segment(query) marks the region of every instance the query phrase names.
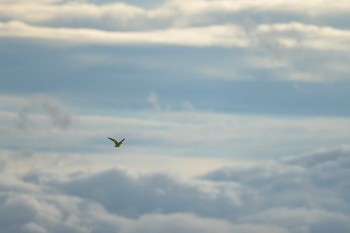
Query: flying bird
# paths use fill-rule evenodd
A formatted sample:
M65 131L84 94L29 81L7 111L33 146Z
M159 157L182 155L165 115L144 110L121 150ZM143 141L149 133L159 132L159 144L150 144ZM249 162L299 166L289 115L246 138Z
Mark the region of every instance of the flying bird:
M119 142L116 140L112 138L108 137L108 139L112 140L115 144L115 147L120 147L125 139L126 138L123 139Z

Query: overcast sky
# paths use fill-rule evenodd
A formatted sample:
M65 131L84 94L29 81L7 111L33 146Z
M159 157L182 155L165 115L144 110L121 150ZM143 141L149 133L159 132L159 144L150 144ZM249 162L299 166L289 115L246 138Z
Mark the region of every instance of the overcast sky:
M311 0L306 2L299 0L154 0L150 1L132 0L0 0L0 232L42 233L47 232L120 232L124 233L165 232L321 233L350 231L349 178L350 172L350 5L348 0ZM107 138L126 139L122 147L116 149Z

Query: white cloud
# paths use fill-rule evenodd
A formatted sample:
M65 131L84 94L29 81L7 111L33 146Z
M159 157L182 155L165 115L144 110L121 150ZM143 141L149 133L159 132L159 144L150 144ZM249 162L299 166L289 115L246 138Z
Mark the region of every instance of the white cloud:
M1 1L0 10L2 16L10 20L19 20L27 22L54 22L63 23L68 21L73 22L86 21L93 25L93 22L98 22L99 26L110 23L110 21L115 21L111 24L120 25L123 23L129 26L135 25L136 20L141 27L149 27L179 24L184 23L189 26L199 20L206 18L214 20L220 15L240 13L242 12L249 16L253 13L260 15L264 14L267 17L276 18L277 13L281 13L281 15L293 15L295 19L301 16L312 18L348 13L350 9L346 0L325 2L321 0L314 0L307 3L298 0L288 1L278 1L272 0L263 2L259 1L233 1L221 0L217 1L203 0L186 1L178 0L170 0L152 8L143 8L140 6L132 5L125 3L95 4L84 1L68 1L64 2L56 1ZM27 11L27 15L22 13Z
M123 3L100 5L79 2L55 4L29 3L10 4L4 2L0 9L3 9L2 15L9 18L0 24L0 36L11 37L19 37L63 41L73 43L124 44L148 44L198 46L248 47L255 46L245 32L248 26L246 20L235 21L235 25L228 17L224 22L215 21L198 24L190 22L197 20L198 14L206 18L214 12L233 12L250 10L264 12L268 15L281 10L303 13L315 8L313 15L323 12L320 1L313 1L306 5L296 1L283 2L279 1L272 1L262 4L258 1L240 1L236 2L228 1L170 1L157 8L149 10ZM341 51L348 50L350 35L348 30L335 28L331 26L312 24L303 21L298 22L299 17L292 17L290 21L286 23L277 20L267 24L257 22L257 26L249 29L249 34L259 41L260 45L268 44L275 47L282 46L289 49L297 47L320 50L332 50ZM53 24L59 26L48 26L51 24L32 24L32 22L50 21L51 20L58 21ZM349 10L342 1L334 5L335 9ZM182 21L190 21L179 27L172 25ZM166 18L176 23L160 23L156 21L164 22ZM115 28L111 30L111 24L116 24ZM149 24L142 26L142 22ZM78 23L85 20L87 23ZM137 27L136 22L141 25Z
M5 37L13 37L39 39L51 40L79 44L83 43L102 44L133 44L150 45L154 44L159 45L176 45L201 47L202 46L234 46L243 47L247 46L242 30L232 25L223 25L193 28L169 29L155 31L137 32L118 32L104 31L95 29L83 28L76 29L68 28L56 28L32 26L18 21L14 21L6 23L0 23L0 36Z
M320 50L342 51L347 50L350 39L350 32L345 30L341 30L328 27L321 27L299 23L263 25L258 26L255 31L248 32L254 39L249 38L243 29L236 25L221 25L201 27L177 28L167 29L154 31L136 32L107 31L85 28L71 29L73 28L58 28L35 26L16 21L6 23L0 23L0 36L52 40L78 44L82 43L113 44L151 44L168 45L199 46L245 47L252 46L256 43L274 50L282 48L288 49L297 48L304 48Z
M259 43L268 44L272 50L274 46L276 50L281 47L281 46L288 49L296 47L320 50L330 50L343 51L348 49L348 46L345 46L349 43L350 37L350 31L346 30L341 30L329 27L322 27L315 25L309 25L296 22L292 22L287 24L281 24L259 25L257 29L257 35ZM337 41L336 44L330 44L329 41Z
M155 91L151 91L153 92L150 92L147 98L147 102L149 103L153 110L160 111L165 111L172 112L172 111L189 112L194 111L195 109L192 103L188 101L183 101L176 106L171 105L167 103L161 103L161 102L158 95Z
M54 22L63 23L68 21L72 22L77 21L97 22L101 20L106 23L108 20L125 21L131 20L136 17L138 18L146 13L142 8L140 8L122 3L109 4L103 5L97 5L88 3L71 1L66 3L54 2L48 2L40 1L36 2L24 1L22 2L0 3L0 14L5 18L15 20L19 20L32 23L49 22Z
M161 108L161 106L158 99L158 95L153 91L154 92L151 92L147 98L147 100L151 106L152 106L154 110L160 110Z
M347 65L350 61L348 54L350 39L350 33L347 25L350 9L346 0L325 2L321 0L308 1L307 4L298 0L288 1L233 1L222 0L218 1L201 0L185 1L164 1L160 5L147 8L122 2L110 4L96 4L86 1L62 1L56 2L26 1L4 2L0 3L0 38L21 38L27 40L55 41L51 45L55 44L84 45L104 45L113 46L136 45L147 46L151 45L164 46L212 47L219 48L240 49L236 59L224 59L219 65L211 64L198 67L194 65L186 69L195 70L200 76L228 79L256 79L261 77L256 74L256 70L267 72L271 78L301 82L333 82L343 80L347 80L350 72ZM242 51L248 52L250 59L245 56ZM142 65L149 64L149 60L145 59ZM248 61L254 61L263 60L257 64Z

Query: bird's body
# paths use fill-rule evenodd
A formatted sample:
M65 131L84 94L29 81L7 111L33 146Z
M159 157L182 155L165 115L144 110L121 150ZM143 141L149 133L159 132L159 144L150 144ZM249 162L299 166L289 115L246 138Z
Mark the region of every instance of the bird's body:
M112 140L115 144L115 147L120 147L125 139L126 138L123 139L119 142L116 140L112 138L108 137L108 139Z

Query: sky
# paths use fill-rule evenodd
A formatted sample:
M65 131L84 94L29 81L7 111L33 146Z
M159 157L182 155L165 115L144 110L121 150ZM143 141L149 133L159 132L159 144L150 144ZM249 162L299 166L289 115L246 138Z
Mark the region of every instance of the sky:
M141 233L173 232L306 233L350 232L349 180L350 166L350 6L347 0L266 0L152 0L148 1L132 0L0 0L0 231L6 233L92 233L96 232ZM108 137L126 140L120 148L114 148Z

